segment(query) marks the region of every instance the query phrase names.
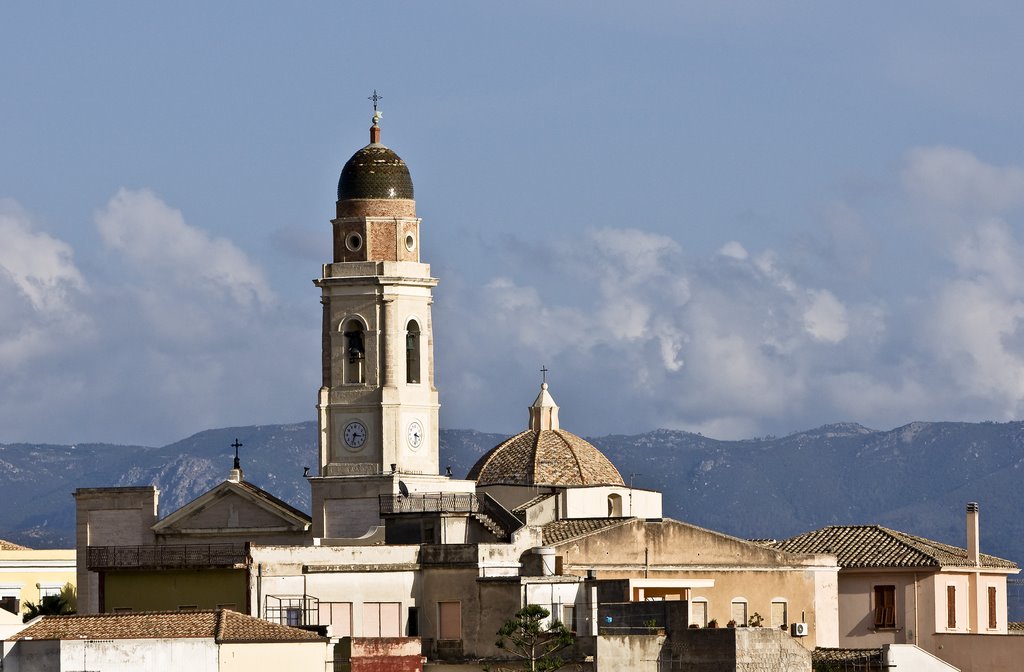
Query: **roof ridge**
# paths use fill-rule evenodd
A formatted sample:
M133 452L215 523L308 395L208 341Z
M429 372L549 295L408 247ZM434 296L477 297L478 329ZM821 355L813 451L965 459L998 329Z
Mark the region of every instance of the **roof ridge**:
M566 437L562 435L562 429L548 430L556 433L556 434L568 449L569 454L571 455L576 464L576 468L580 476L581 485L586 485L588 480L584 472L584 468L579 455L578 456L574 445Z
M218 642L223 639L226 618L225 615L225 610L221 608L216 610L214 633L214 640Z

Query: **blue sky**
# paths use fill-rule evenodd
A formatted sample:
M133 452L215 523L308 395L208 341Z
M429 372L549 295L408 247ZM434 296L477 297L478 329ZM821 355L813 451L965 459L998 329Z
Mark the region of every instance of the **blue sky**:
M728 438L784 433L842 420L885 429L915 420L1017 420L1024 400L1024 282L1021 208L1024 204L1020 8L1014 3L644 3L301 3L22 3L0 10L0 441L167 443L203 428L312 419L318 382L319 302L312 280L330 253L330 220L339 168L367 140L372 90L382 92L383 140L410 164L423 223L423 257L441 280L435 302L436 361L444 427L512 432L522 428L544 363L566 428L586 436L672 427Z

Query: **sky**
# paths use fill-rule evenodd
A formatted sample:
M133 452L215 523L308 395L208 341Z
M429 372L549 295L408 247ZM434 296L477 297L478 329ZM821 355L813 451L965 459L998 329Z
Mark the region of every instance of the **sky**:
M434 341L442 427L511 433L522 430L545 364L564 428L587 437L671 427L729 439L787 433L843 421L886 430L915 420L1008 421L1024 415L1024 87L1019 86L1024 8L1017 3L576 2L134 3L9 2L0 13L0 442L107 442L161 446L207 428L313 420L319 379L320 307L314 280L331 255L330 226L340 168L368 139L372 91L381 93L382 139L410 165L422 227L422 257L435 274Z

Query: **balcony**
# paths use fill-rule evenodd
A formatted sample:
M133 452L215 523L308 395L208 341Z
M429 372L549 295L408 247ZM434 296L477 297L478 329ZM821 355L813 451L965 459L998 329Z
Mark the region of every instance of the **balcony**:
M165 569L188 568L228 568L246 564L248 555L245 544L197 544L193 545L98 546L87 547L87 568L92 571L118 569Z
M471 493L423 493L406 496L398 495L379 495L380 515L402 514L439 513L475 513L481 510L481 496Z

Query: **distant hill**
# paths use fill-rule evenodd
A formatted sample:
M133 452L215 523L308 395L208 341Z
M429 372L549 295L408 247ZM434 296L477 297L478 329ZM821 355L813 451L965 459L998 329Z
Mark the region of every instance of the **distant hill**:
M1024 488L1019 487L1024 463L1024 423L918 422L884 432L849 423L829 425L779 438L767 437L740 441L722 441L682 431L658 430L638 435L589 438L616 464L627 483L664 492L664 515L745 538L783 538L829 524L876 523L956 545L965 546L964 504L972 500L981 504L981 538L983 551L1024 564ZM308 512L309 491L302 476L304 466L317 467L316 425L309 423L211 429L161 448L102 444L55 445L0 444L0 488L6 504L0 508L0 538L35 547L73 546L74 508L71 493L79 487L155 484L161 491L161 516L179 507L227 476L233 458L231 443L237 437L244 445L240 454L247 479ZM463 478L478 457L506 437L469 430L441 430L441 470L451 464L454 476Z

